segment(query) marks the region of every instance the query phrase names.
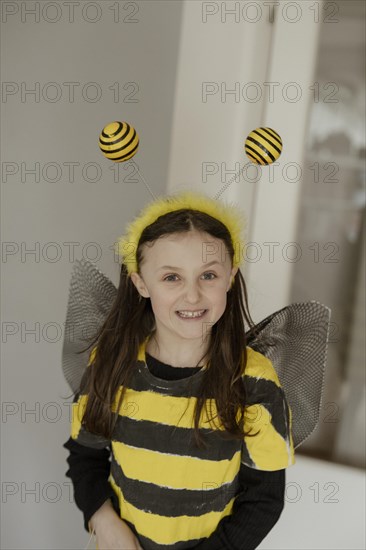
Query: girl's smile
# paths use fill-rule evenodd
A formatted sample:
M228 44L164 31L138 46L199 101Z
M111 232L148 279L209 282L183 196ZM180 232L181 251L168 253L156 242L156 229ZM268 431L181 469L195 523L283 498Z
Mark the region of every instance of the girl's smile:
M206 309L202 310L198 310L194 312L178 311L176 312L179 318L183 320L192 320L190 321L197 320L195 321L202 319L208 311L209 310Z

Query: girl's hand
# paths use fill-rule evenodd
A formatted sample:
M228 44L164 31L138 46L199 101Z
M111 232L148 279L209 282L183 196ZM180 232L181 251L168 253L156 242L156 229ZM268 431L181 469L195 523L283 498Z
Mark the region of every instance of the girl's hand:
M96 542L98 550L143 550L134 534L125 522L119 518L116 513L116 518L108 524L107 523L96 532Z
M116 513L111 504L110 499L101 506L101 507L92 517L90 523L95 530L96 542L98 550L143 550L137 538L127 524Z

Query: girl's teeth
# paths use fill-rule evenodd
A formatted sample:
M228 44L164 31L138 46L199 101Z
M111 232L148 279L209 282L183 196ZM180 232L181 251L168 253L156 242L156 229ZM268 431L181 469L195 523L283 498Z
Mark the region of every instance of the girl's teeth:
M200 311L202 312L196 313L185 313L178 311L178 314L183 317L190 318L194 318L202 316L205 312L205 310Z

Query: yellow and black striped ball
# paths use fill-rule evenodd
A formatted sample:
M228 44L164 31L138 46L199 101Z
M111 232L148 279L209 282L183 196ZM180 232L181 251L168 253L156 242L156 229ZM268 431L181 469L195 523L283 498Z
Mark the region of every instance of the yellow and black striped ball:
M251 162L262 165L268 165L274 162L280 157L282 150L282 139L276 131L268 127L261 127L254 130L247 136L244 148L247 155Z
M134 128L126 122L115 121L110 123L104 127L99 137L99 147L105 157L115 162L124 162L133 157L137 152L139 144L139 138Z

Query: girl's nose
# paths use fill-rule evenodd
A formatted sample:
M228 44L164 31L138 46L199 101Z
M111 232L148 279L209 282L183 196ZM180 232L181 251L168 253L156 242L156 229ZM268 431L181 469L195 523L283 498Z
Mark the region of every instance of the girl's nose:
M200 298L200 291L199 286L195 283L191 283L193 284L187 284L185 291L187 301L194 303L198 301Z

